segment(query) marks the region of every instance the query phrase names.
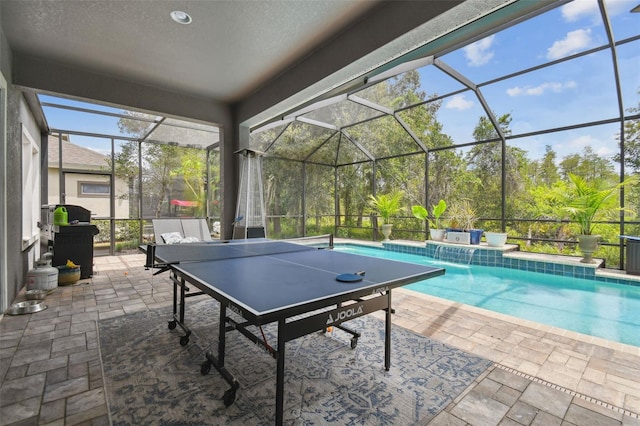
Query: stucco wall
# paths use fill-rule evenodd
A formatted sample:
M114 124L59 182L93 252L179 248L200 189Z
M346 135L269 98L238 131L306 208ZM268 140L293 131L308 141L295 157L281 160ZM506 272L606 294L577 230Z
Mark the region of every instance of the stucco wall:
M10 79L11 64L8 46L0 25L0 82L1 86L0 95L0 312L4 312L8 304L8 270L10 266L7 241L7 229L8 227L7 214L8 209L6 199L7 190L6 183L9 172L7 165L7 145L5 137L6 133L6 99L8 83ZM16 259L15 255L10 259ZM12 268L12 274L15 269L16 268Z
M39 256L39 242L35 243L23 250L22 243L22 158L22 124L24 124L36 142L40 145L40 132L21 92L12 86L11 61L10 51L0 27L0 69L8 84L7 91L6 156L3 160L6 173L6 213L7 229L2 237L6 246L6 282L0 283L6 295L6 300L0 300L2 313L15 298L20 290L24 285L27 272L33 265L33 261Z
M65 186L66 200L64 204L77 205L92 211L92 216L106 218L110 217L110 198L107 196L90 196L79 194L79 182L99 182L104 183L109 182L105 176L98 176L91 174L72 173L74 174L67 174ZM123 198L122 196L127 194L126 183L121 179L116 179L115 188L116 194L114 218L129 219L129 200ZM59 204L60 197L59 194L59 178L58 169L48 168L48 199L45 203L50 205Z

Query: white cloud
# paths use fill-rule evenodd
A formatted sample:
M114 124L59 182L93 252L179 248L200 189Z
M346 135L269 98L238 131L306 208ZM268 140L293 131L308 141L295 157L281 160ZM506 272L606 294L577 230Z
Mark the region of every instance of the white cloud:
M474 104L473 101L467 100L464 95L455 95L446 103L445 108L449 109L464 110L472 108Z
M572 138L567 141L566 147L568 150L567 156L570 153L576 153L581 152L587 146L592 148L593 152L599 156L604 158L613 156L616 152L617 144L612 144L606 141L601 140L595 135L587 134Z
M634 7L638 5L637 0L607 0L606 3L607 12L610 17L628 13Z
M592 25L602 25L602 20L597 0L575 0L562 6L561 11L562 16L565 22L575 22L584 18L589 18ZM606 0L606 6L607 14L611 17L629 13L630 10L638 4L637 0Z
M603 146L598 148L597 148L595 152L601 157L611 157L617 153L619 151L612 149L610 149L612 148L607 146Z
M490 50L493 44L496 35L492 35L464 47L463 50L468 61L468 66L479 66L484 65L490 61L494 57L494 52Z
M596 0L575 0L561 7L561 11L563 18L568 22L574 22L584 17L593 16L599 14L599 10L598 5Z
M578 85L573 81L569 81L565 83L552 82L544 83L537 86L525 86L521 87L517 86L513 88L509 88L506 92L508 96L514 97L519 96L539 96L547 92L560 93L566 90L575 88Z
M570 140L569 141L568 145L572 148L577 150L587 146L594 146L598 141L590 136L591 135L582 135L577 137Z
M561 40L555 41L551 47L547 49L547 59L553 60L564 57L584 49L586 47L591 43L591 29L579 29L567 33L566 37Z

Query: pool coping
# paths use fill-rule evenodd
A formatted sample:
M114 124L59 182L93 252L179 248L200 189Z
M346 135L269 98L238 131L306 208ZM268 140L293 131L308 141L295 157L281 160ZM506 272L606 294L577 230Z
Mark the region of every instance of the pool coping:
M625 285L640 286L640 275L631 275L622 270L606 269L604 259L595 259L594 263L589 264L580 262L581 257L576 256L535 253L520 251L518 245L508 244L502 247L491 247L484 243L477 245L455 244L428 240L424 242L405 240L394 240L379 242L360 240L336 238L333 243L357 245L396 252L425 256L433 258L436 251L439 247L446 247L476 250L468 265L499 267L578 278L590 279L602 282Z

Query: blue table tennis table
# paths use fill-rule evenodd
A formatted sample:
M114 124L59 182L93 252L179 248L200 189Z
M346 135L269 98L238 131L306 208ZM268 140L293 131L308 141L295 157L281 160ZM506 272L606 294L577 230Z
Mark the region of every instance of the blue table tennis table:
M180 326L185 333L179 341L183 346L188 343L191 332L185 321L185 299L193 295L208 295L220 302L217 355L209 352L200 367L202 375L208 374L212 365L231 386L222 397L226 407L234 402L239 383L225 367L225 334L234 329L261 346L276 360L276 404L275 423L280 426L283 421L285 358L285 342L331 327L341 328L352 334L351 347L355 347L360 334L345 327L342 323L379 310L385 311L385 369L389 371L391 352L391 290L398 287L445 274L445 269L358 255L277 240L237 240L229 242L147 246L147 266L161 267L160 272L169 270L173 284L173 317L169 322L170 329ZM277 323L277 345L273 348L264 337L250 330L270 323ZM356 277L349 275L349 282L339 281L338 276L357 273ZM200 290L191 294L190 285ZM227 311L235 313L234 317L228 316Z

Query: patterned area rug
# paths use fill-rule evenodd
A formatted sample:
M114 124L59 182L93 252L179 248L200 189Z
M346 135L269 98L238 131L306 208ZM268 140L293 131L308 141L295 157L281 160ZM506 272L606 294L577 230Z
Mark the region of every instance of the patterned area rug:
M218 304L211 299L187 305L187 319L193 330L188 346L179 345L180 328L169 330L166 322L171 317L169 309L149 311L99 321L100 341L108 399L113 425L161 424L166 425L273 425L275 418L275 379L276 361L262 349L237 332L227 333L226 368L241 382L235 402L226 408L221 398L229 386L213 367L205 377L199 372L205 351L216 351ZM450 347L396 326L392 330L392 365L390 371L384 371L384 322L366 315L347 324L362 333L355 350L350 348L350 335L338 330L326 334L314 333L286 344L285 424L292 425L402 425L425 424L446 406L491 365L489 361ZM275 326L263 327L269 343L276 344Z

